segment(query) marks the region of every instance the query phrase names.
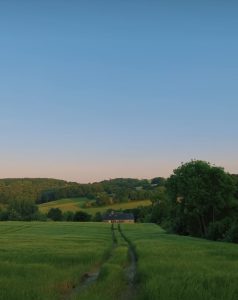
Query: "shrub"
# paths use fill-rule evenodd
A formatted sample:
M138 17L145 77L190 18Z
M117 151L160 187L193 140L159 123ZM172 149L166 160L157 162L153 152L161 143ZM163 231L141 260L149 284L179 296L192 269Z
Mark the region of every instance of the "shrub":
M234 223L228 231L225 238L226 241L231 242L238 243L238 223Z
M91 220L91 215L85 212L81 211L76 211L78 212L75 212L74 216L73 221L79 221L86 222Z
M9 218L9 212L6 210L1 210L0 213L0 221L7 221Z
M63 215L63 220L66 221L73 221L74 217L74 213L71 211L66 211L68 212L64 212Z
M102 220L102 216L101 212L96 212L96 213L93 218L93 221L96 222L101 222Z
M54 221L61 221L63 216L62 213L62 211L58 208L51 208L47 214L47 217Z
M227 233L231 227L231 223L232 223L231 219L227 218L223 219L223 220L212 223L209 224L207 236L206 237L211 240L224 240L226 237Z

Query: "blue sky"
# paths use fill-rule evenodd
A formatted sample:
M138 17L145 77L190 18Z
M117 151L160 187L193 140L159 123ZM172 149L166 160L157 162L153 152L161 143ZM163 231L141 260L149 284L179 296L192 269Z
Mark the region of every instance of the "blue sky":
M237 137L238 87L238 5L236 1L206 0L195 1L155 0L66 1L60 0L23 1L3 0L0 4L0 130L1 136L0 159L0 177L52 177L83 182L119 177L151 178L155 176L169 176L178 165L193 158L202 159L223 167L229 172L238 173L238 141Z

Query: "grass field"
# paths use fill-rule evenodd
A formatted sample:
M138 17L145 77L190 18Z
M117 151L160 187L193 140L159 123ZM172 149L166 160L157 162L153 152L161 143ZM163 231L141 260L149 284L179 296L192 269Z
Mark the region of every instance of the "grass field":
M0 300L43 300L68 300L158 300L238 300L238 246L234 244L211 242L205 240L166 234L162 229L153 224L121 224L122 236L116 226L113 231L110 225L101 223L39 222L0 222ZM130 270L133 261L128 254L133 245L136 250L137 262L133 264L136 268L136 275L133 282L129 280Z
M138 255L138 274L140 285L140 291L138 299L143 300L149 299L170 300L238 300L238 245L219 242L213 242L201 239L166 234L157 225L149 224L136 224L132 226L124 224L122 227L127 236L135 244Z
M44 212L48 212L50 208L59 207L63 212L67 211L71 211L76 212L74 211L82 210L88 213L93 215L97 212L104 212L108 209L112 209L116 210L125 209L135 208L139 206L146 206L151 205L151 201L149 200L134 201L128 202L118 203L111 205L99 207L82 208L83 203L89 200L86 198L71 198L67 199L63 199L41 204L39 206L40 211Z
M57 207L61 209L63 211L75 211L83 209L80 207L89 199L82 197L78 198L67 198L49 202L41 204L39 206L40 211L45 212L46 212L51 208Z
M111 234L107 224L100 224L100 228L94 224L89 223L85 224L73 223L54 223L49 222L45 223L7 222L0 222L0 300L27 300L32 299L47 300L62 299L63 295L68 293L71 288L79 282L84 273L89 271L99 265L107 254L111 246Z

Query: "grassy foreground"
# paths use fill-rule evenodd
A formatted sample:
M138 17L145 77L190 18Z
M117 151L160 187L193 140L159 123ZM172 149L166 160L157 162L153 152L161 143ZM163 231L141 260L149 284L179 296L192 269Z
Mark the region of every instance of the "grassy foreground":
M44 223L34 222L30 223L22 222L0 222L0 300L27 300L32 299L47 300L62 299L62 295L67 295L74 285L77 285L84 273L89 271L101 263L111 246L111 234L109 230L108 225L100 224L100 231L98 225L89 223L85 224L73 223Z
M238 245L218 242L213 242L195 238L166 234L157 225L149 224L136 224L132 226L123 224L122 227L127 236L135 244L138 257L138 276L140 293L137 299L144 300L151 300L155 299L164 300L237 300L238 298Z
M82 208L83 203L87 201L89 199L85 198L69 198L65 199L62 199L42 204L39 205L39 207L40 211L45 213L49 211L50 208L56 208L54 207L60 208L63 212L67 211L71 211L74 212L80 210L81 210L93 215L97 212L101 212L102 213L108 210L109 209L117 210L124 209L128 209L135 208L139 206L147 206L151 205L151 201L149 200L145 200L126 202L118 203L110 205L105 206L97 207Z
M112 231L110 225L101 223L39 222L0 222L0 300L7 300L51 300L112 300L157 300L238 300L238 246L234 244L211 242L204 240L167 234L155 224L121 224L121 230L127 240L125 240L116 226ZM129 284L127 277L130 264L128 251L130 243L136 250L138 259L136 265L136 280ZM87 285L87 281L92 274L97 274L94 281Z

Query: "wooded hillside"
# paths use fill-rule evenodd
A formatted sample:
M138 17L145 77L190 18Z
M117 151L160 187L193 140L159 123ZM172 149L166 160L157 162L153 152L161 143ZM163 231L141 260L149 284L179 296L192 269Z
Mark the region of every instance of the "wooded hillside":
M121 178L103 181L98 183L86 184L82 184L55 179L41 178L7 179L0 179L0 204L8 204L14 201L27 201L39 204L65 198L82 197L86 197L90 199L95 199L98 205L108 204L122 202L126 202L136 200L152 199L156 194L159 188L164 185L165 181L164 179L159 177L151 180L125 179Z

